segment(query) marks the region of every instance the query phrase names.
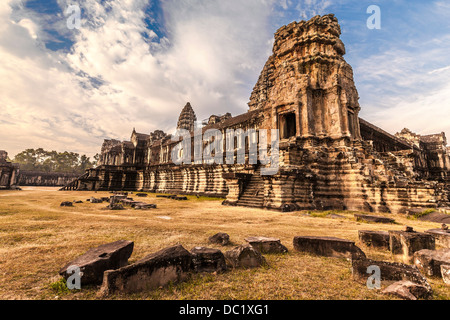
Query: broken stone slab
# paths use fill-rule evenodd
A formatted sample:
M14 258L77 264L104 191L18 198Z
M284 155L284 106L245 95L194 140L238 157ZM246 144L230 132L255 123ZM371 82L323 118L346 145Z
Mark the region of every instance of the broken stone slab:
M136 193L136 196L139 197L146 197L149 195L145 193Z
M178 197L174 197L173 199L179 201L187 201L188 199L187 197L183 196L176 196Z
M428 276L433 277L441 277L441 265L450 265L450 249L434 250L430 250L424 249L414 253L414 263L422 273Z
M442 229L433 229L425 231L425 233L430 234L435 238L436 244L441 245L441 246L446 248L450 248L450 232Z
M380 216L366 215L360 214L356 214L354 215L357 221L367 222L376 223L383 223L388 224L396 222L394 221L396 220L389 218Z
M109 202L110 201L110 197L102 197L99 199L105 202Z
M224 246L229 244L230 242L230 236L226 233L218 233L208 238L209 242L210 243L215 244L219 244Z
M389 250L389 232L385 231L377 231L359 230L358 233L360 241L366 245L366 246L383 249Z
M281 240L276 238L258 237L250 237L245 239L245 241L249 243L252 247L258 251L263 254L268 253L284 253L288 252L288 250L285 246L281 244Z
M445 283L448 285L450 285L450 265L441 265L441 275L444 282Z
M369 259L356 259L352 261L352 274L355 281L366 284L368 279L372 275L368 271L369 267L374 266L378 267L380 270L381 281L395 281L408 280L412 282L417 283L431 289L431 287L426 279L420 272L416 266L400 263L381 261L377 261Z
M407 300L411 300L426 299L430 297L432 293L430 289L425 286L409 281L400 281L392 284L382 291L382 293L396 296L402 299Z
M249 244L244 244L224 253L225 257L229 265L234 268L255 268L263 266L267 266L267 262L263 256Z
M135 203L134 205L134 209L139 210L144 210L155 209L158 207L154 204L140 203Z
M122 204L118 203L113 203L109 205L106 208L109 210L117 210L117 211L121 210L125 210Z
M73 205L73 203L68 201L64 201L66 202L63 202L59 205L62 207L72 207Z
M84 202L80 200L76 200L78 201L73 201L73 203L78 204L80 204Z
M103 203L103 200L92 197L91 197L89 201L92 203L96 203L95 204L99 203Z
M82 273L81 282L82 285L97 284L102 284L103 276L104 271L109 270L117 269L127 265L129 258L133 252L134 242L122 240L99 246L88 251L74 260L66 264L59 272L60 275L67 279L71 276L67 273L67 269L72 266L77 266Z
M109 270L104 273L102 286L99 293L104 296L116 293L135 293L155 289L166 285L170 283L176 283L186 280L192 270L192 254L180 245L176 245L151 254L131 265L126 266L116 270Z
M211 272L209 273L218 272L223 272L227 270L226 262L224 254L220 250L216 249L201 247L196 247L191 250L192 258L193 268L195 272Z
M435 239L432 235L409 230L407 231L389 231L390 241L390 248L391 252L395 255L402 255L403 263L413 263L414 253L424 249L435 250Z
M298 236L294 238L293 243L295 250L302 252L305 252L328 257L344 257L348 259L364 259L366 256L362 250L358 247L357 247L353 241L331 237Z

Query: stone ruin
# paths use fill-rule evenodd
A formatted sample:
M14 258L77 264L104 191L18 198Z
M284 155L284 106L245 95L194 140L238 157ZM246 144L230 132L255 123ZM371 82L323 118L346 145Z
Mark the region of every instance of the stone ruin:
M243 206L285 211L306 210L350 210L372 212L406 213L412 209L449 207L449 175L450 161L445 134L420 136L406 129L395 135L390 134L359 117L360 105L351 67L344 59L345 47L340 38L341 30L337 19L331 14L315 17L308 21L294 22L279 29L275 34L273 53L268 59L250 96L248 112L237 116L211 116L200 130L217 129L225 135L227 130L268 129L279 129L279 171L274 175L262 176L260 171L270 165L261 164L220 164L198 163L194 165L175 165L171 160L171 151L179 143L160 130L149 134L141 134L133 130L130 141L104 140L98 168L89 169L84 176L67 185L64 190L134 190L174 194L191 194L226 198L224 205ZM197 118L189 102L182 110L178 123L178 129L194 130ZM251 151L246 149L246 159ZM272 155L270 145L267 154Z
M7 161L8 157L8 153L4 150L0 150L0 189L8 189L15 188L17 184L19 175L19 165L11 162Z

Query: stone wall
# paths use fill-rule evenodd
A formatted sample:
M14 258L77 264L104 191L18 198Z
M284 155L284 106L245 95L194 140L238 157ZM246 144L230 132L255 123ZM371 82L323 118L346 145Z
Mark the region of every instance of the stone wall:
M60 187L64 186L68 184L79 177L81 175L77 174L51 173L35 171L25 171L21 170L17 182L19 186L49 186Z
M16 186L17 184L17 179L19 172L19 165L11 162L7 161L7 152L3 150L0 150L0 189L9 189Z

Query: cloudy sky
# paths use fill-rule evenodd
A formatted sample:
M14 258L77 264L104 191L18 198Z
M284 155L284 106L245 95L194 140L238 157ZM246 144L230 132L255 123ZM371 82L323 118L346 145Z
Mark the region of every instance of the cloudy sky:
M148 133L159 128L172 133L180 111L187 101L191 102L200 120L215 114L230 112L234 115L246 112L250 93L272 48L273 35L278 28L293 21L308 19L318 14L334 13L340 22L347 51L346 59L354 69L356 86L359 91L362 117L394 134L405 127L422 134L446 132L450 135L450 2L445 0L429 1L407 0L226 0L1 0L0 6L0 148L8 151L11 157L26 148L42 147L48 150L71 151L92 156L99 151L104 138L128 140L134 126L138 132ZM375 4L381 8L381 29L369 29L367 7ZM67 28L74 11L67 11L70 5L78 5L81 10L81 28Z

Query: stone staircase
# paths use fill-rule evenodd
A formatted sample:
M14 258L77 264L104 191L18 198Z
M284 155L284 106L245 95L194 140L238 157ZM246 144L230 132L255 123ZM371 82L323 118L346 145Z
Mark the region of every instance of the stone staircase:
M259 167L253 175L245 188L242 193L237 203L238 206L244 206L249 207L260 208L264 206L264 181L261 176L261 171Z
M85 179L89 177L89 173L87 172L81 176L69 183L63 187L58 190L61 191L73 191L77 189L78 185L78 181L82 179Z

